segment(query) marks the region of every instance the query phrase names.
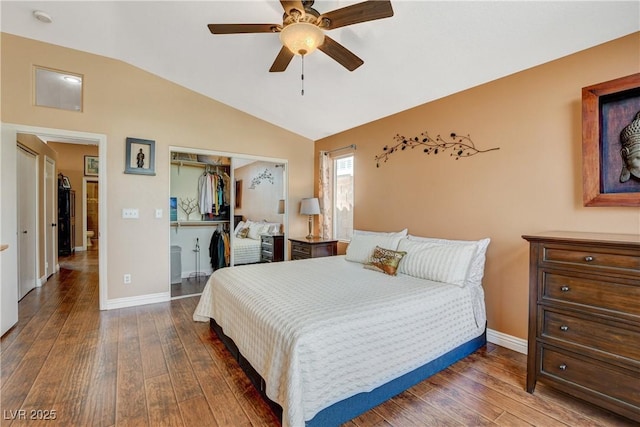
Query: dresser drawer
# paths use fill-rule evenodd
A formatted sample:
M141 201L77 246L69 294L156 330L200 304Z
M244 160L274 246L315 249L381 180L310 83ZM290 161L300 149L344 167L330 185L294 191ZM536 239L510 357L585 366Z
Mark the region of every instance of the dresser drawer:
M541 309L540 319L542 319L540 335L545 338L587 347L597 352L607 353L613 357L622 357L630 359L629 362L640 367L640 329L637 325L633 326L619 322L601 321L594 317L583 316L549 310Z
M577 387L584 393L591 394L599 399L603 398L612 403L627 408L640 416L640 388L638 380L640 372L618 368L592 359L580 357L571 353L549 348L543 345L540 349L541 353L541 374L551 379L567 386Z
M273 240L268 238L262 237L261 245L261 249L264 250L272 251L273 249Z
M631 284L631 280L624 283L610 281L597 277L590 278L575 274L571 275L560 272L542 271L542 286L540 298L544 302L550 301L590 307L603 311L611 311L640 317L640 283Z
M291 247L292 255L294 254L307 258L311 256L311 252L312 250L311 246L294 242L293 241Z
M554 265L568 265L579 266L591 269L616 269L625 271L632 274L636 274L640 275L640 252L634 251L599 248L591 250L590 248L555 245L544 246L541 256L543 264Z

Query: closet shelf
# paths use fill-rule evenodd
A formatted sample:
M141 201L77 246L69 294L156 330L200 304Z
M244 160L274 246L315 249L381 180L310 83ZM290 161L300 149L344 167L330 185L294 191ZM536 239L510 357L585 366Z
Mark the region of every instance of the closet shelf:
M213 221L171 221L170 226L173 227L181 227L186 226L190 227L197 226L217 226L221 224L228 224L231 220L217 220Z
M229 168L231 164L215 164L206 162L202 162L193 160L171 160L171 164L177 165L179 168L183 166L188 166L204 168Z

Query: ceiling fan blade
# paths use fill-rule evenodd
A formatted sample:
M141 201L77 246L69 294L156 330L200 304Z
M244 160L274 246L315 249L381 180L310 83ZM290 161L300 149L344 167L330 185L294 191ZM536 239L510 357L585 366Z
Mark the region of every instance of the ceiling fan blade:
M369 0L322 14L319 18L321 22L328 18L328 22L321 27L329 30L354 24L369 21L390 17L394 14L390 1Z
M283 46L280 51L270 69L269 68L269 72L281 72L285 71L292 59L294 55L287 47Z
M278 32L278 24L208 24L208 28L212 34L226 34L249 33L265 33Z
M364 63L362 60L342 45L329 37L325 35L323 44L317 48L329 56L342 65L350 71L353 71Z
M304 7L302 1L298 0L291 1L281 0L280 0L280 2L286 14L289 15L291 14L291 10L294 9L298 10L303 16L305 13Z

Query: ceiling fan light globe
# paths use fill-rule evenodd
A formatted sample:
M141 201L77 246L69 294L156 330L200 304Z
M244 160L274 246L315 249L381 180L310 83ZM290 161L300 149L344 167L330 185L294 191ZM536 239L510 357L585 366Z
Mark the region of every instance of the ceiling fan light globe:
M283 28L280 34L281 43L288 48L293 53L297 55L306 55L313 52L324 42L324 32L314 24L301 22L303 23L292 23Z

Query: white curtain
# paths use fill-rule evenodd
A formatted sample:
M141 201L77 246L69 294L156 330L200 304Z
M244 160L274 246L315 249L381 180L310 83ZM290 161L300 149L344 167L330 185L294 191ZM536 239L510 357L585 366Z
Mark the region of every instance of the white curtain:
M333 161L330 155L325 151L320 151L319 162L319 198L321 210L320 219L320 225L322 236L323 238L328 239L333 238L333 174Z

